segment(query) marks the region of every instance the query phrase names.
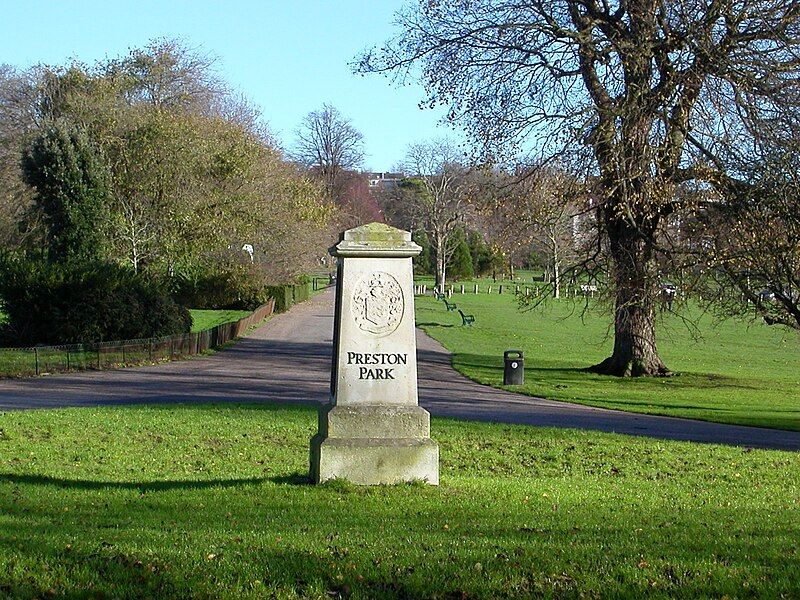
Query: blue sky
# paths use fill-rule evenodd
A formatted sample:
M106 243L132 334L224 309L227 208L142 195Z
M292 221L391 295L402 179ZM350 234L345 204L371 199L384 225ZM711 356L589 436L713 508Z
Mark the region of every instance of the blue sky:
M366 155L365 167L380 171L387 170L401 160L409 143L451 134L449 128L437 124L444 111L419 110L418 103L424 96L421 86L415 84L399 88L380 76L353 76L348 65L362 49L381 44L394 33L393 14L405 3L399 0L282 0L213 2L209 0L191 1L141 1L135 2L84 0L60 1L6 1L0 26L0 62L24 68L37 63L62 64L73 58L89 63L126 54L129 48L144 46L149 40L159 37L178 38L217 57L220 76L259 107L274 133L286 148L292 145L295 130L304 116L326 102L335 105L364 135Z

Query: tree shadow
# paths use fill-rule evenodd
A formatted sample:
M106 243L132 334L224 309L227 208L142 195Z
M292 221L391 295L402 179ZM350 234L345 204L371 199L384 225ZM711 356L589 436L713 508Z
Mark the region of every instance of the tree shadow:
M0 480L15 484L40 485L51 486L64 489L80 489L87 490L110 489L136 490L142 492L154 492L176 490L197 490L218 487L239 487L253 485L259 485L265 482L281 479L280 477L272 478L218 479L208 480L186 480L135 482L102 481L58 478L41 475L28 475L0 473ZM298 475L294 474L288 477L295 477Z
M622 378L611 375L602 375L590 372L587 367L568 367L554 364L554 361L542 361L537 358L537 365L530 361L525 363L525 377L543 379L555 384L566 383L578 384L582 382L595 381L623 382L627 386L663 386L666 378L658 377L650 377ZM692 372L680 372L666 380L671 389L699 388L708 389L725 388L747 390L759 390L758 386L744 382L733 376L712 373ZM454 366L492 371L501 375L504 367L502 356L458 353L453 355Z
M16 484L38 485L51 486L64 489L81 489L86 490L113 489L136 490L142 492L153 492L177 490L198 490L217 487L241 487L253 485L258 485L269 482L281 485L302 486L313 485L309 473L297 471L292 473L260 478L194 480L181 480L138 482L89 480L57 478L43 475L34 475L6 473L0 473L0 482L6 482Z
M271 477L266 480L279 485L302 486L309 486L314 484L307 472L295 472L289 474Z

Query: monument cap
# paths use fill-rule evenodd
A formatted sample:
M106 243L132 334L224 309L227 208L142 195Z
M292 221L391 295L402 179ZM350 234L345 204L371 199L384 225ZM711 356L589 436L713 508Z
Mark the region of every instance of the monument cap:
M329 250L330 254L337 257L392 257L397 258L412 257L418 255L422 249L419 245L412 241L410 233L390 226L383 223L374 222L344 231L340 242Z

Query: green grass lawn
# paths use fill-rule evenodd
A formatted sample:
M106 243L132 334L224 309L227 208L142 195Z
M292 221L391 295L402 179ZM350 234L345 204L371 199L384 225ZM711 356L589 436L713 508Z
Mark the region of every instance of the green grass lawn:
M722 422L800 430L800 338L795 332L732 320L716 324L710 316L684 315L698 320L702 339L695 339L682 319L669 315L659 322L657 332L660 352L668 367L680 374L676 377L624 379L584 373L582 369L598 362L610 354L613 344L613 331L609 331L609 316L601 314L599 306L581 318L582 301L559 300L530 312L519 312L513 294L455 294L451 300L467 313L476 315L473 327L462 327L458 312L447 312L443 303L429 296L416 298L417 324L452 351L454 367L475 381L502 387L503 350L522 349L525 355L525 386L512 388L527 394L609 408Z
M634 438L609 434L433 420L433 435L441 446L441 486L410 485L358 488L338 482L317 486L307 485L308 441L317 428L315 410L298 406L205 406L119 407L0 413L0 596L19 598L335 598L700 597L799 597L800 586L800 454Z
M237 310L211 310L191 309L190 312L193 321L191 331L197 332L212 328L218 325L229 322L234 322L249 315L251 311Z

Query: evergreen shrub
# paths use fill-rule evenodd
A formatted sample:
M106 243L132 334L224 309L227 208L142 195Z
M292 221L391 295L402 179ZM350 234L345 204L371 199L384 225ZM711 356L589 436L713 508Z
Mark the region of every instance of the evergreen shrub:
M0 328L0 340L4 345L23 346L39 344L62 344L158 337L184 333L190 330L192 319L187 309L176 303L165 283L122 266L108 263L60 264L0 257L0 301L8 319Z
M215 270L211 270L176 276L173 282L173 292L176 299L181 305L202 309L253 310L267 302L271 296L270 290L256 273L245 267L221 268L215 265Z
M451 280L465 280L472 279L475 275L473 264L473 260L466 236L463 230L456 231L455 249L450 259L448 268Z

